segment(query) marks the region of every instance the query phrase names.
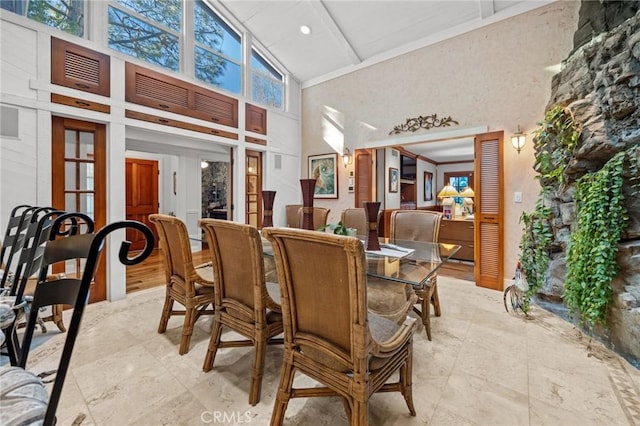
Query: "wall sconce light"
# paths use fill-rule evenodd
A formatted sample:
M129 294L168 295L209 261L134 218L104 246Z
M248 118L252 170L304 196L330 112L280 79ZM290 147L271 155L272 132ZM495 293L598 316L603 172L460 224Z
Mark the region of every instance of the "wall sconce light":
M511 136L511 142L513 147L517 150L518 154L519 154L526 141L526 136L521 130L520 125L518 125L517 128L517 132Z
M345 147L343 151L342 158L343 163L345 168L353 162L353 157L349 149L350 148Z

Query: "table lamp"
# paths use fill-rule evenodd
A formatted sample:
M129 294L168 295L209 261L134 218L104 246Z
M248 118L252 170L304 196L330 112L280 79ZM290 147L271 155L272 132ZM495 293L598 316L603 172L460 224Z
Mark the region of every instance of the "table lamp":
M466 214L473 214L473 202L472 198L474 197L474 192L471 188L467 186L462 192L460 192L459 196L463 198L462 204L463 208L463 213Z
M455 197L460 196L458 192L454 187L448 184L438 193L438 198L442 199L443 211L444 216L447 220L452 218L452 208L455 201L450 197Z

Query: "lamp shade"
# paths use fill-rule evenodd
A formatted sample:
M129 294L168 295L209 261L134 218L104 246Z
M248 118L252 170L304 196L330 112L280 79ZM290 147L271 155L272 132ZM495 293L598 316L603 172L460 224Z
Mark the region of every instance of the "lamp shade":
M525 144L526 139L524 134L516 134L511 137L511 141L512 145L517 151L519 153Z
M448 184L437 194L438 198L457 197L461 195L458 192L454 187L449 184Z
M466 187L463 191L459 193L460 198L461 197L468 198L474 197L474 192L470 187Z

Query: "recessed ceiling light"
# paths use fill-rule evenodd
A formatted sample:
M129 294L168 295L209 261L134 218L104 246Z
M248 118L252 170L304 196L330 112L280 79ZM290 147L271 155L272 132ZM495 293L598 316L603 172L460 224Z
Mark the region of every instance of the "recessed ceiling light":
M301 25L300 28L300 32L305 35L309 35L311 32L311 28L309 26L305 25Z

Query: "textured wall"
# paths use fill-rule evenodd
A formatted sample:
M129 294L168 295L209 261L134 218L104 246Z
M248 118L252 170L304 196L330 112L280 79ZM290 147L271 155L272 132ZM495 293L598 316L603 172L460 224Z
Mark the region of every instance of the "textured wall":
M407 118L436 113L440 116L450 116L461 123L453 128L487 125L490 131L505 130L505 278L512 278L519 251L518 246L522 228L519 222L520 212L532 210L539 191L532 167L534 159L530 134L543 116L550 94L552 71L548 68L560 63L570 53L578 16L579 2L563 0L415 51L303 90L302 121L302 158L315 154L331 152L332 148L323 138L322 123L327 110L341 113L344 141L352 150L371 141L386 139L390 130ZM342 209L353 206L353 194L347 193L347 174L341 166L339 200L320 200L315 204L331 208L330 221L334 221ZM527 143L519 155L510 145L509 139L519 125L529 134ZM513 200L514 191L523 191L524 203L516 204ZM303 175L307 173L303 160Z

